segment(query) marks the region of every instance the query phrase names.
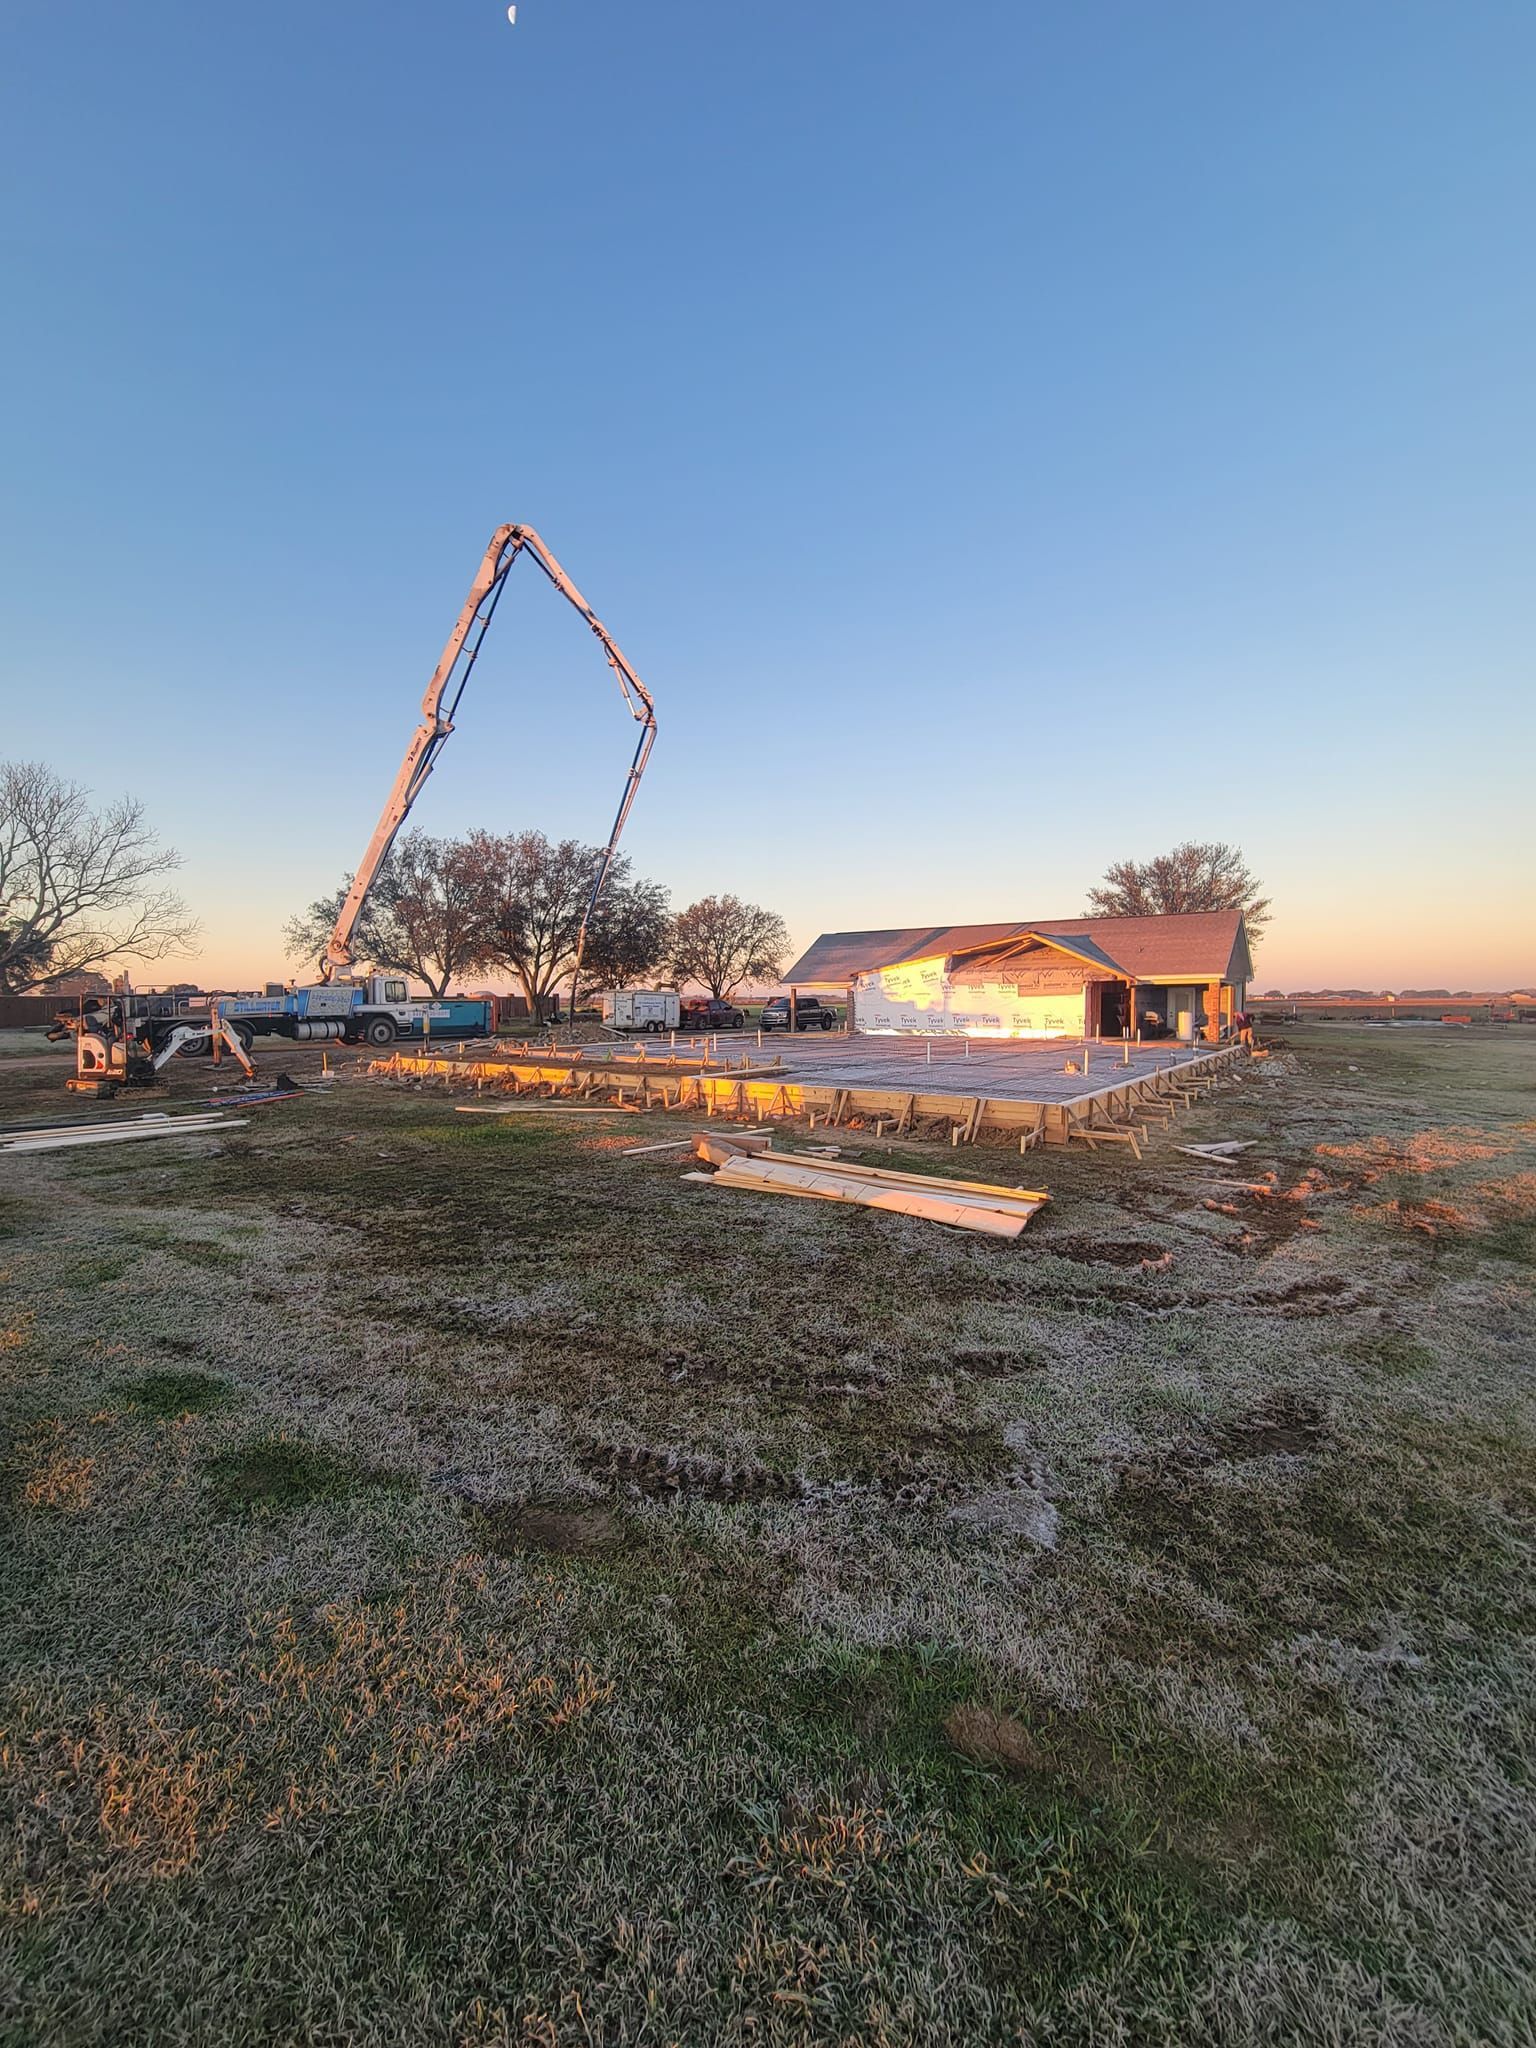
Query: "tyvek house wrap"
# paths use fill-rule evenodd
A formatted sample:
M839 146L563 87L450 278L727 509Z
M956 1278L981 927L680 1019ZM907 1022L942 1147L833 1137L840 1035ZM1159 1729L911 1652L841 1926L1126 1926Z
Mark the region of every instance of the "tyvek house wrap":
M948 974L943 956L873 970L855 978L855 1019L858 1032L877 1035L914 1034L1009 1038L1082 1037L1085 1024L1085 983L1091 977L1087 968L1066 960L1010 969L1005 978L984 978L973 968L963 975Z

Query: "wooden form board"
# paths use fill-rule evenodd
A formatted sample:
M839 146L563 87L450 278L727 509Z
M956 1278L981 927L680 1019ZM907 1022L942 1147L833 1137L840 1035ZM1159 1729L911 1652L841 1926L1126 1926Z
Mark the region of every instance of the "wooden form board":
M1009 1203L1043 1203L1050 1198L1045 1190L1009 1187L998 1183L916 1173L896 1168L865 1164L839 1158L835 1166L817 1156L821 1148L810 1148L792 1153L771 1151L772 1133L725 1133L697 1132L692 1141L696 1156L721 1166L740 1158L766 1158L775 1164L823 1166L845 1178L858 1178L889 1184L902 1184L947 1193L959 1192L1004 1200Z
M1153 1112L1190 1103L1237 1062L1250 1056L1245 1047L1229 1046L1154 1072L1108 1084L1066 1101L992 1097L800 1081L781 1073L680 1073L656 1063L647 1072L538 1056L483 1059L398 1054L370 1063L369 1073L402 1078L432 1078L490 1087L555 1088L580 1098L608 1092L640 1108L675 1108L756 1121L815 1114L819 1120L837 1108L841 1115L892 1121L900 1131L930 1120L962 1125L968 1143L984 1132L1012 1142L1029 1135L1048 1145L1062 1145L1092 1129L1106 1134L1123 1121L1134 1121L1141 1106Z
M1004 1238L1016 1238L1048 1198L1042 1192L1005 1189L973 1183L947 1182L934 1177L889 1173L876 1169L858 1169L802 1156L743 1154L731 1155L713 1177L713 1185L762 1194L775 1194L844 1203L903 1214Z

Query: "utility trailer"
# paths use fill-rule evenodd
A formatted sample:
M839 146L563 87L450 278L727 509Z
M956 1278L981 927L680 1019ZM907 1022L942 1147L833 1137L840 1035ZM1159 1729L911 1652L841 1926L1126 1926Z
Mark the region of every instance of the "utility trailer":
M657 1033L678 1028L680 1020L680 1000L676 991L616 991L610 999L611 1009L607 1020L614 1030Z

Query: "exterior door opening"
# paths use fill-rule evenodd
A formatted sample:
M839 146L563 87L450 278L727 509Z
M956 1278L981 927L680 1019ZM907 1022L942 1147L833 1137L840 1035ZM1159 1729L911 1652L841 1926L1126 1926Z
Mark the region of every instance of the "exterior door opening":
M1123 1037L1128 1026L1134 1036L1135 1020L1132 1014L1132 988L1127 982L1116 981L1101 984L1099 991L1099 1036L1106 1039Z

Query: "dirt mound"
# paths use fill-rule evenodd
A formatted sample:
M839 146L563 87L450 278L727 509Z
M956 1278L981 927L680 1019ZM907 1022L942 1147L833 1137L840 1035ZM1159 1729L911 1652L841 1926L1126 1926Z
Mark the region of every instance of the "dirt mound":
M1074 1262L1100 1264L1121 1268L1161 1268L1171 1261L1170 1248L1154 1242L1136 1239L1045 1236L1039 1245L1042 1251Z
M1012 1717L975 1704L957 1706L944 1721L944 1732L955 1749L974 1761L1011 1772L1030 1773L1046 1770L1048 1763L1027 1728Z
M504 1557L531 1550L581 1557L597 1556L625 1547L628 1533L623 1518L609 1509L585 1500L523 1505L480 1504L471 1509L470 1519L486 1551Z
M1316 1403L1287 1391L1275 1394L1249 1414L1217 1426L1208 1438L1212 1460L1225 1462L1284 1453L1304 1454L1316 1449L1326 1435L1323 1411Z

